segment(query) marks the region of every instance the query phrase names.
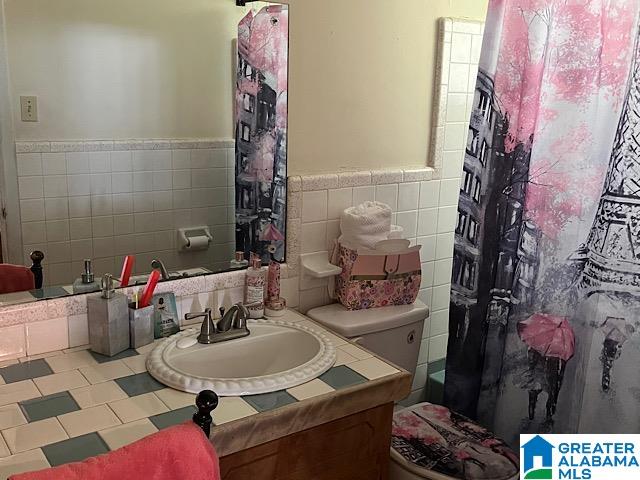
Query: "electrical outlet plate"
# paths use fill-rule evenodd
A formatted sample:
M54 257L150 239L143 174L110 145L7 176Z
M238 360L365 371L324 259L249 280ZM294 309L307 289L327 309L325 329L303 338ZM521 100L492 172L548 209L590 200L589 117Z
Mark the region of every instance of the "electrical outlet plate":
M37 96L20 96L21 116L21 120L24 122L38 122L38 117Z

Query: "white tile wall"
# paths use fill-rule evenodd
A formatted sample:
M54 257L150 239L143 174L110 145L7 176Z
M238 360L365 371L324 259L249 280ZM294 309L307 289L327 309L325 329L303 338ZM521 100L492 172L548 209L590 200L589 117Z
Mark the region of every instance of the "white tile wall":
M429 168L422 171L411 171L406 174L407 181L397 181L384 191L389 201L395 205L394 213L411 233L411 241L422 246L423 270L423 283L419 298L430 306L432 318L424 329L417 374L411 400L423 398L428 363L443 358L446 352L450 268L452 254L451 233L437 234L437 228L441 215L451 215L451 209L437 207L441 182ZM360 185L353 187L339 187L337 181L307 177L290 177L290 183L294 188L290 197L287 265L283 271L282 292L290 307L305 311L331 302L326 282L321 281L302 286L297 275L299 252L325 251L339 233L339 220L335 218L337 210L356 203L362 199L376 198L374 185ZM7 340L0 343L0 360L84 345L88 340L85 296L80 296L13 307L0 308L0 338ZM243 278L242 272L201 277L162 284L163 291L175 291L181 319L184 313L200 311L208 307L216 311L220 305L228 306L243 299ZM161 242L157 232L109 237L101 239L75 238L87 236L93 227L93 218L78 217L67 220L72 258L83 258L83 249L108 251L116 255L118 251L129 251L139 239L142 244ZM135 225L135 214L113 215L113 224L108 220L98 228L130 228L131 216ZM354 181L342 175L343 185L383 179L390 182L395 174L378 175L356 175ZM304 208L305 200L327 206L320 209L322 213ZM27 228L40 224L46 242L46 222L26 222ZM63 242L48 242L61 249L61 256L67 255ZM295 192L295 185L307 186L303 192ZM70 205L70 210L81 211L80 205ZM65 224L53 224L63 232ZM176 159L181 163L185 156L181 153ZM311 222L302 212L310 212ZM71 262L67 262L65 268L71 268ZM430 232L419 236L417 232Z
M424 386L427 375L426 363L437 361L445 357L448 335L450 284L455 225L460 183L468 125L474 93L484 27L482 22L445 18L439 21L439 45L431 153L433 164L440 178L436 185L432 182L423 182L420 191L418 217L418 243L422 244L423 271L428 277L423 282L420 298L431 307L430 326L425 331L418 369L409 402L418 402L424 398Z
M92 151L95 144L84 142L18 142L16 146L20 204L25 264L29 264L28 254L36 248L45 251L45 283L50 285L71 283L81 272L83 258L93 258L97 273L109 272L117 274L124 254L137 254L136 272L148 271L150 260L159 256L170 269L209 265L232 258L234 249L234 216L227 213L233 209L234 150L231 142L193 141L189 144L177 141L104 142L99 145L106 151ZM214 243L208 252L184 254L178 252L175 242L177 227L208 225L214 234ZM326 215L326 202L321 216Z
M56 350L61 350L69 348L68 323L66 318L54 319L31 323L26 325L27 355L36 355Z
M426 381L427 363L443 358L446 352L449 292L453 251L453 230L451 226L455 216L459 183L454 187L454 194L442 193L441 187L444 181L434 177L437 173L430 169L405 172L374 172L370 174L358 172L350 179L347 174L341 174L338 184L328 182L325 176L290 177L289 183L302 185L302 195L289 195L289 237L300 239L298 244L288 238L289 256L287 262L292 263L291 252L310 253L329 250L339 234L339 216L344 208L374 199L388 204L392 208L394 222L404 228L406 238L422 246L423 278L420 299L427 304L438 323L433 332L427 324L424 331L420 354L418 374L414 383L415 399L423 394ZM299 286L300 311L305 312L312 308L330 303L328 281L324 280L302 281ZM296 234L297 216L300 217L300 234ZM359 185L352 187L339 187L348 184ZM382 184L373 185L374 180ZM451 185L445 182L445 189Z
M0 336L0 361L2 362L26 356L27 351L26 347L25 330L23 325L16 325L14 326L6 327L1 329L2 334Z
M464 155L468 125L474 93L484 27L482 22L448 18L442 18L439 22L439 41L436 74L437 79L436 84L431 152L435 168L440 171L442 179L456 179L460 177ZM447 190L444 196L451 195L444 201L451 202L454 195Z

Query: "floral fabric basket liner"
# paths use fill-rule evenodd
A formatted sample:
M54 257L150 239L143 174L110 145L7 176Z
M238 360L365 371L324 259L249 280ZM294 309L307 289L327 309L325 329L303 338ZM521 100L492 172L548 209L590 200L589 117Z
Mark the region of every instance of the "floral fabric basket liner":
M426 470L430 472L429 478L451 478L465 480L509 480L519 477L519 458L504 442L482 427L463 416L451 411L443 406L423 403L409 407L394 414L392 433L392 456L410 469L417 473Z
M348 310L358 310L396 305L414 304L419 292L421 280L420 246L409 247L409 242L405 240L388 240L377 243L375 250L367 249L361 249L355 250L343 245L337 244L334 253L334 263L342 268L342 272L336 277L335 290L335 296Z

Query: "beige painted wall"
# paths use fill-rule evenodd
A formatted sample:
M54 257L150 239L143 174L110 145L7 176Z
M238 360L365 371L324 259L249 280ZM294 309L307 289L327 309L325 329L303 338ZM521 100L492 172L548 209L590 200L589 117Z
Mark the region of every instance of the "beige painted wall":
M232 107L233 65L232 41L237 35L237 23L250 8L237 8L233 0L5 0L10 76L17 139L79 139L120 138L233 137ZM33 94L39 97L40 122L26 123L19 121L19 94Z
M439 17L460 17L485 20L487 0L290 0L291 29L290 68L290 174L298 174L425 165L429 146L436 46L436 22Z
M55 0L5 0L11 82L17 139L147 138L172 137L233 137L231 111L232 81L231 40L236 34L236 23L247 10L236 7L234 0ZM289 173L296 174L419 165L427 162L433 90L437 18L447 16L484 19L487 0L290 0L291 12ZM21 93L39 95L40 123L19 122L18 98Z

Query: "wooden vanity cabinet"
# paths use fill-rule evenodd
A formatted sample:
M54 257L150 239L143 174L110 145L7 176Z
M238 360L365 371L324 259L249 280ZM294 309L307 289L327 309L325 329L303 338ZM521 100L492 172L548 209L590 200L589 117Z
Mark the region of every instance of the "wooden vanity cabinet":
M364 411L245 450L220 458L221 474L222 480L387 480L389 476L390 447L393 410L393 402Z

